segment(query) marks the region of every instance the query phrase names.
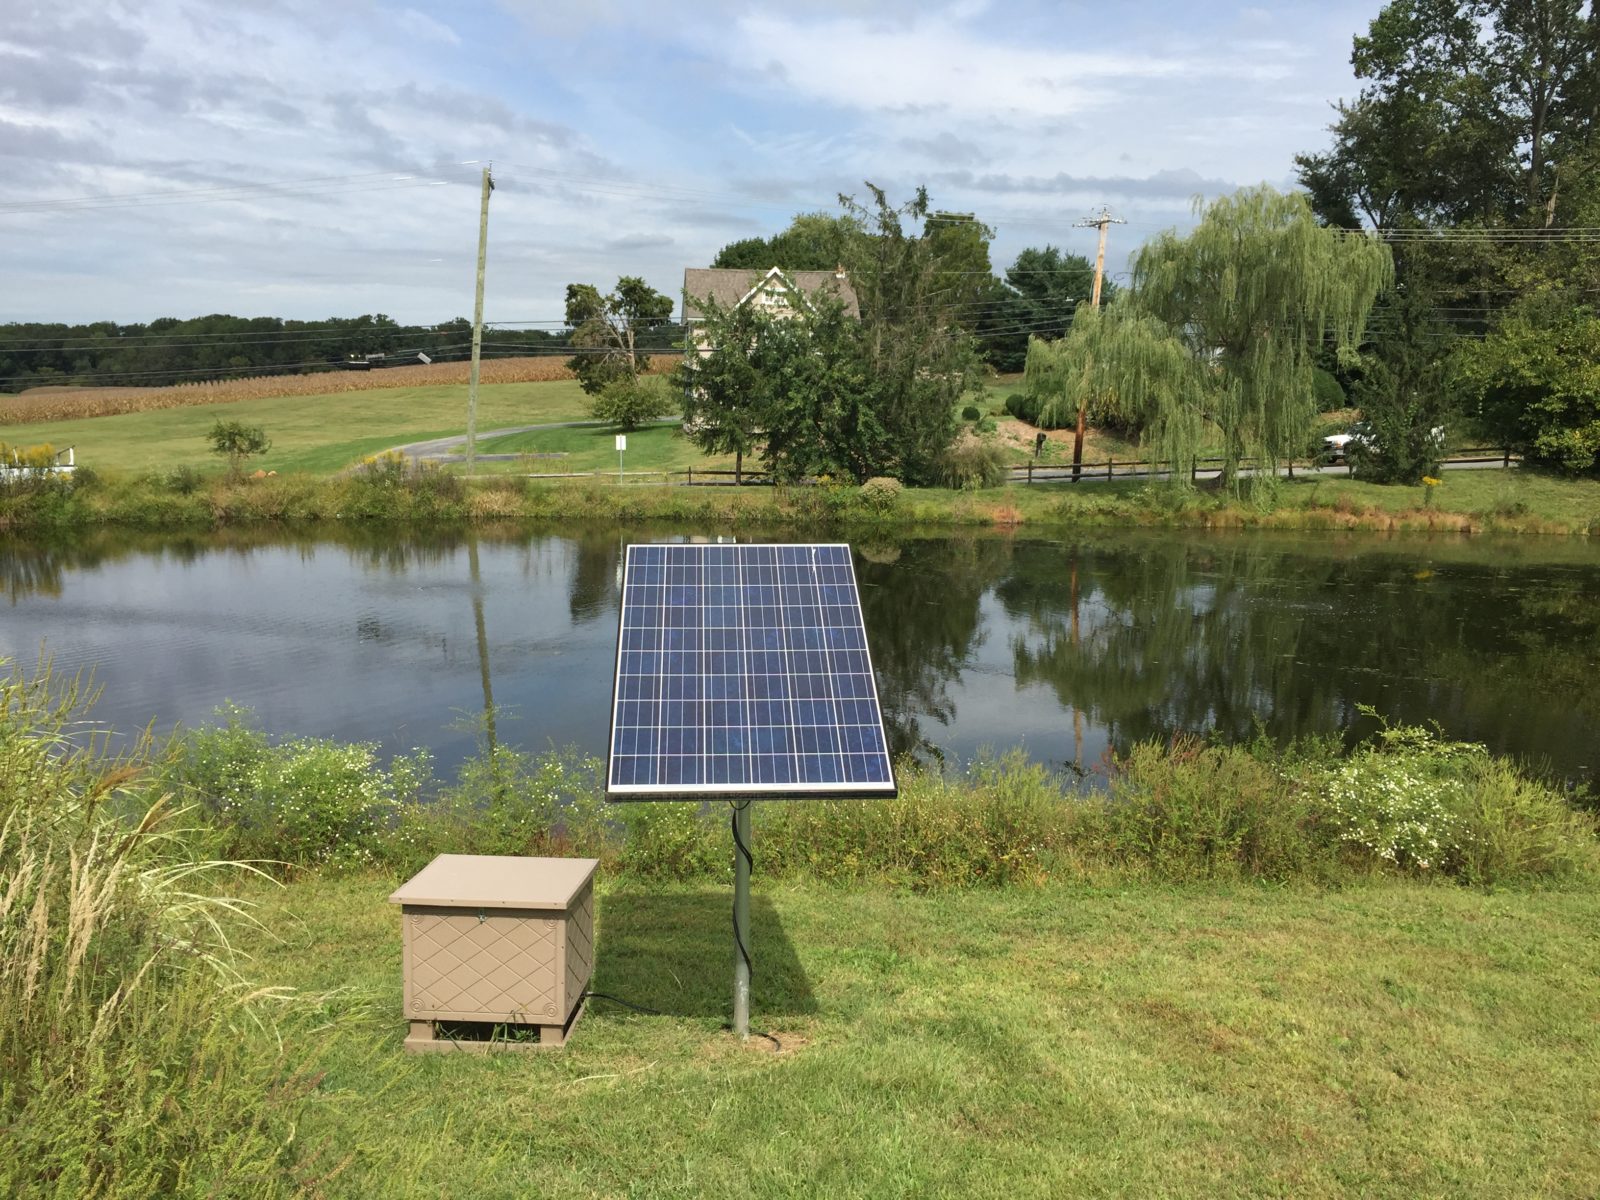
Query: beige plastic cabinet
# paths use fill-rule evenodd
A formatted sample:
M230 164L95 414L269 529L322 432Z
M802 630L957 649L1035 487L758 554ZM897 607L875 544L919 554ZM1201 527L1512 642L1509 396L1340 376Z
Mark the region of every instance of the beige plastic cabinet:
M585 859L465 855L440 855L388 898L403 908L403 1006L411 1029L404 1046L408 1052L562 1045L579 1017L593 962L593 883L597 860ZM517 1026L528 1038L492 1041L441 1035L437 1022L467 1022Z

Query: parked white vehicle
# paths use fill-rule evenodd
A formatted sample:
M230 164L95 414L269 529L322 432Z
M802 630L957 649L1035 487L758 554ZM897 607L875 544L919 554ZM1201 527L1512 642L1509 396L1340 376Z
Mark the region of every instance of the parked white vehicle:
M1322 440L1324 457L1331 463L1348 462L1349 450L1352 445L1362 446L1374 453L1380 452L1369 424L1365 422L1357 422L1347 432L1325 436ZM1436 426L1429 433L1437 451L1442 455L1446 448L1446 432L1444 426Z

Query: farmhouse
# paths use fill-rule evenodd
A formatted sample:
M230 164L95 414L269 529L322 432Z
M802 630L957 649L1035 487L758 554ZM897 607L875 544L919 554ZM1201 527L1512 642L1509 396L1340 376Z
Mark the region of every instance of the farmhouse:
M859 317L859 301L844 269L787 271L775 266L764 272L758 269L685 268L683 322L688 331L688 339L703 357L710 349L703 332L704 316L699 304L708 299L728 309L752 304L779 316L792 315L813 297L826 296L840 300L851 317Z

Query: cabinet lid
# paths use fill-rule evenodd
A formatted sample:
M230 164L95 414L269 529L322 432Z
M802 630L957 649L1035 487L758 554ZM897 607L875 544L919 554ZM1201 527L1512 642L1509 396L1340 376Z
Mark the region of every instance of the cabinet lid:
M438 857L389 896L390 903L452 907L491 908L566 908L593 876L599 861L590 859L443 854Z

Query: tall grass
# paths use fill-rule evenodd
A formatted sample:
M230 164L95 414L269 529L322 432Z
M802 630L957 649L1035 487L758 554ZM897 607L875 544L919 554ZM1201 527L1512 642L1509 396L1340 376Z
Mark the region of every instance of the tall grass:
M121 1196L276 1195L297 1187L293 1123L296 1100L311 1084L251 1021L272 992L250 986L236 969L228 932L239 918L238 905L212 891L223 865L191 854L179 807L144 783L149 749L108 761L84 735L76 686L53 687L48 673L0 678L0 1195Z
M960 776L904 766L899 797L885 801L771 803L758 806L754 829L763 875L933 888L1033 884L1053 878L1109 877L1184 882L1205 880L1324 881L1381 873L1444 877L1475 885L1594 877L1600 870L1595 818L1572 807L1564 795L1475 747L1442 741L1431 731L1400 727L1344 756L1333 742L1215 746L1192 739L1136 745L1115 762L1103 788L1079 785L1014 752L980 761ZM536 756L497 745L466 761L453 781L435 780L425 758L402 757L383 768L371 748L296 738L273 744L232 710L221 724L189 733L174 753L170 785L205 806L225 854L280 859L286 867L373 866L399 874L414 871L437 853L578 854L605 859L608 871L665 879L724 877L732 864L726 806L708 803L604 804L599 761L571 752Z
M968 491L905 489L888 505L876 491L840 486L722 488L618 484L608 475L550 483L507 474L470 480L442 471L373 472L369 468L330 479L299 473L231 482L181 466L169 472L142 476L82 469L75 481L53 478L0 487L0 531L72 530L103 525L157 529L213 528L265 522L310 526L330 522L477 522L519 519L691 522L723 528L754 524L854 533L892 529L976 528L981 529L1126 527L1477 533L1554 533L1600 536L1600 520L1586 500L1592 480L1551 484L1542 500L1553 515L1487 517L1469 512L1390 511L1337 496L1325 505L1291 492L1284 506L1266 513L1209 496L1099 484L1076 492L1048 486Z

